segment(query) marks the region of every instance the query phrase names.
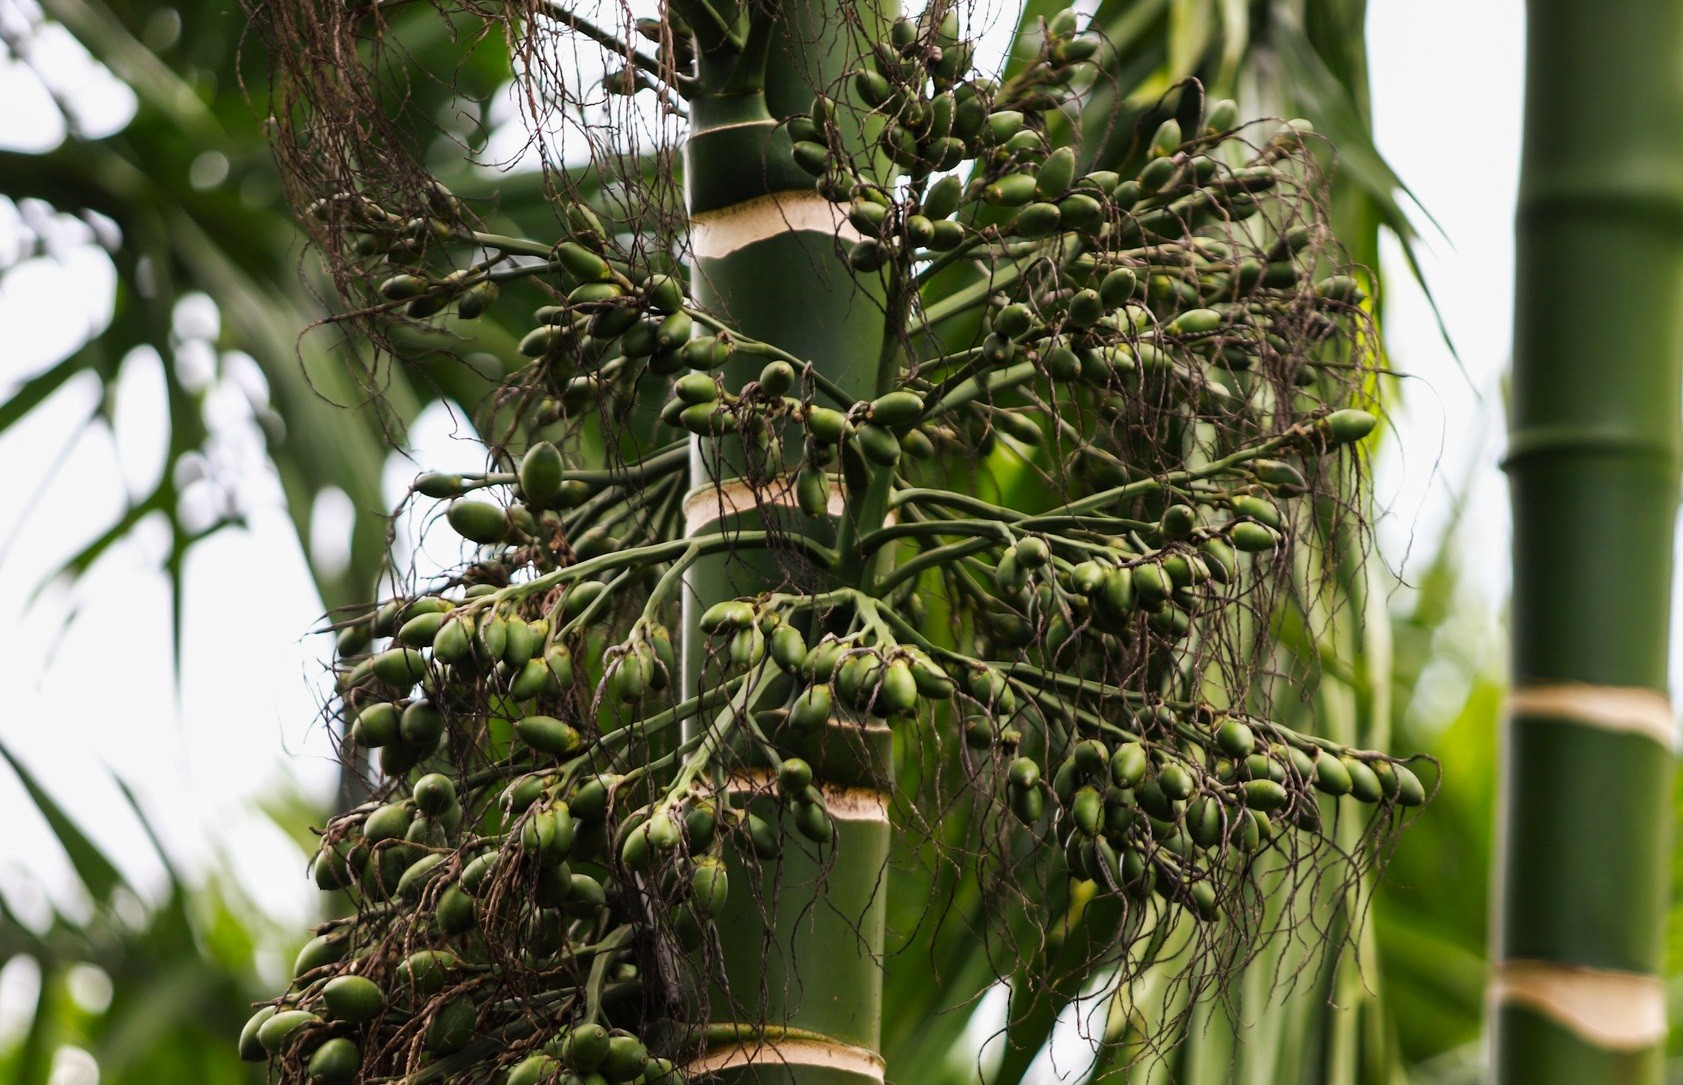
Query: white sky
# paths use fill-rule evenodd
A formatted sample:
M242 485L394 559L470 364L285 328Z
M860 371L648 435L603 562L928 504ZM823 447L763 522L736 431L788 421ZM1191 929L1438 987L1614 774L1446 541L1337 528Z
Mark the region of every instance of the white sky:
M327 745L314 724L319 645L302 637L320 609L272 481L256 478L240 498L252 511L249 531L224 531L196 548L187 575L183 697L172 689L166 582L157 569L163 533L149 531L106 557L73 593L55 586L32 599L34 585L154 480L163 456L155 428L161 383L142 361L127 375L115 435L98 423L68 437L93 406L94 390L72 385L0 440L10 484L0 516L0 683L7 692L0 736L141 886L157 886L163 873L111 778L128 781L174 857L192 870L229 861L242 884L280 921L302 923L315 903L298 852L252 805L256 797L297 789L318 800L330 793L333 776ZM1518 147L1522 13L1520 0L1373 0L1369 27L1378 144L1448 236L1427 239L1428 276L1466 368L1451 360L1419 292L1394 257L1388 264L1387 326L1394 365L1411 373L1378 479L1383 553L1396 566L1416 535L1425 557L1445 519L1451 490L1471 487L1468 559L1494 610L1505 594L1507 499L1494 463L1501 441L1500 375L1508 360L1512 210ZM10 348L0 356L0 396L78 339L87 317L80 298L111 277L99 257L70 237L60 259L43 259L7 275L0 290L0 320ZM64 860L9 772L0 769L1 890L24 914L40 916L45 893L73 910ZM13 68L0 66L0 99L16 104L0 125L0 146L50 147L59 134L44 98ZM218 393L227 453L241 461L253 453L251 415L263 392L247 379ZM121 87L102 86L92 125L128 111ZM447 419L422 428L423 444L453 456ZM0 980L0 1027L4 1024L8 984Z

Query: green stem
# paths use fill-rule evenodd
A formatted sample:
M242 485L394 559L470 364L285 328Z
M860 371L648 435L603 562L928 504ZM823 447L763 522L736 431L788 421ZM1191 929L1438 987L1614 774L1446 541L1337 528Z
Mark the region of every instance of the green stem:
M1619 723L1638 723L1644 690L1656 722L1669 721L1668 678L1672 560L1683 438L1680 423L1683 341L1683 92L1676 68L1683 51L1683 7L1658 0L1532 0L1528 3L1526 108L1517 229L1512 415L1507 462L1514 514L1512 652L1516 705L1506 729L1495 933L1495 961L1602 971L1631 989L1658 992L1666 947L1672 759L1669 731L1622 728L1545 692L1572 688ZM1596 1028L1510 996L1494 1011L1494 1082L1654 1085L1665 1077L1664 1034L1612 1044ZM1664 1019L1664 998L1655 992L1649 1010Z

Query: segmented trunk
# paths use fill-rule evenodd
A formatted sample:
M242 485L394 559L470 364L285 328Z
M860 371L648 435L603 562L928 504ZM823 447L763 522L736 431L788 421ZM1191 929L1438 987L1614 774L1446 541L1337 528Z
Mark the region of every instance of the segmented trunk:
M734 892L718 923L726 986L711 993L707 1049L688 1069L717 1081L792 1082L801 1085L859 1085L883 1081L880 1047L885 868L889 842L885 789L891 741L885 724L866 729L838 720L812 746L793 750L813 763L837 835L818 860L793 840L756 874L733 865L732 880L749 891ZM875 396L884 326L881 292L855 280L838 246L838 213L790 158L790 142L774 120L810 108L815 88L831 84L855 62L859 29L844 24L840 3L812 0L783 6L770 55L765 91L740 93L728 84L728 66L703 57L700 74L710 93L694 101L686 168L693 243L692 292L702 308L722 315L733 327L809 361L818 372L859 399ZM798 512L789 480L777 480L777 456L766 461L729 439L694 444L686 525L692 536L768 524L832 541L836 518L813 520ZM774 550L704 559L690 571L685 598L684 655L687 684L696 688L709 647L696 619L714 602L776 589L812 589L835 581L837 573ZM726 387L737 388L757 377L766 359L739 354L725 367ZM831 511L841 513L840 488L832 487ZM775 822L775 803L758 808Z
M1683 346L1683 9L1671 2L1534 0L1529 5L1526 122L1518 217L1513 413L1508 460L1514 515L1513 698L1507 732L1492 1007L1494 1080L1531 1085L1659 1082L1667 1009L1660 979L1668 877L1672 712L1667 692L1668 609L1679 476L1679 353Z

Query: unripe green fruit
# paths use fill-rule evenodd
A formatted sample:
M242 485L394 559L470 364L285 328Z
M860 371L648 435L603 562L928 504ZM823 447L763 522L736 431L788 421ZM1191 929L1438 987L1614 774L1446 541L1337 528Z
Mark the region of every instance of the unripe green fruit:
M794 819L797 830L810 841L816 844L826 844L832 842L834 831L829 816L821 803L813 802L803 802L796 805L794 813Z
M1408 766L1401 764L1393 764L1392 770L1397 780L1395 798L1399 805L1406 807L1419 806L1425 802L1426 796L1424 786L1416 775Z
M1215 887L1207 880L1192 883L1188 890L1189 902L1195 913L1203 920L1210 920L1215 918L1217 914Z
M412 794L417 807L423 814L438 815L456 802L456 790L451 778L439 773L431 773L418 780L413 787Z
M610 776L596 776L579 785L577 789L569 799L568 803L573 817L586 822L600 822L605 818L611 789L617 778Z
M1367 436L1377 426L1377 420L1371 413L1358 409L1345 409L1334 412L1321 420L1319 424L1327 434L1333 444L1343 444L1357 441Z
M1141 170L1137 179L1137 187L1140 193L1146 196L1155 195L1173 183L1176 176L1181 170L1181 165L1172 157L1160 157L1148 162Z
M462 1049L473 1039L477 1013L475 1006L465 999L454 999L444 1003L437 1011L428 1025L423 1036L423 1046L429 1051L438 1055L446 1055Z
M424 280L414 275L406 274L399 274L386 279L377 286L377 292L384 298L394 301L410 300L419 296L429 289L429 284Z
M561 1067L560 1061L547 1054L533 1054L516 1065L508 1074L506 1085L543 1085L556 1079Z
M891 467L897 464L901 456L901 448L899 440L891 430L868 422L858 430L857 438L860 450L866 458L879 465Z
M641 657L634 651L622 655L611 667L609 674L610 687L620 701L626 703L635 703L643 697L648 685L646 667Z
M1171 540L1181 540L1189 537L1197 525L1197 513L1192 507L1182 503L1177 503L1166 507L1160 521L1160 530L1165 538Z
M1288 802L1289 797L1284 787L1279 783L1271 779L1264 778L1245 781L1241 786L1244 793L1246 806L1265 812L1283 808Z
M1057 205L1049 202L1036 201L1027 204L1022 207L1012 225L1013 232L1019 237L1030 240L1048 237L1059 230L1061 223L1061 214Z
M460 881L461 888L470 896L478 895L485 881L498 861L496 852L492 851L480 855L469 861L463 869Z
M642 872L648 870L650 847L647 822L628 823L622 830L619 846L619 856L621 864L627 869L634 872Z
M1104 205L1090 195L1078 192L1065 197L1058 202L1060 225L1063 229L1087 232L1100 225L1104 220Z
M1315 293L1328 300L1344 304L1356 304L1365 299L1366 295L1355 278L1347 275L1337 275L1321 279L1314 284Z
M1144 745L1137 742L1128 742L1117 748L1110 761L1111 776L1116 786L1126 789L1134 788L1145 778L1148 767L1148 759Z
M313 880L320 890L329 891L347 888L352 882L348 863L340 847L323 847L312 863L311 873Z
M462 499L451 503L446 517L452 528L463 537L475 543L491 544L503 541L508 531L507 519L502 509L488 502L470 499Z
M715 604L702 614L699 624L702 630L711 634L718 634L743 630L752 626L755 621L755 611L751 603L739 600L729 600Z
M510 683L510 696L516 700L523 701L536 697L551 688L553 680L547 661L543 659L530 659L520 669Z
M1205 131L1217 134L1231 130L1237 125L1239 118L1238 104L1232 99L1221 99L1211 105L1205 117L1204 126Z
M342 659L358 656L366 652L372 638L372 628L366 623L356 623L341 630L336 638L335 647L336 654Z
M265 1006L256 1011L243 1026L239 1037L237 1050L240 1060L251 1062L261 1062L267 1058L267 1052L258 1039L258 1034L262 1026L278 1013L274 1006Z
M1046 199L1054 199L1067 192L1074 180L1076 165L1075 151L1072 147L1064 146L1056 149L1049 154L1036 174L1035 187L1037 194Z
M1044 813L1044 792L1038 788L1027 788L1025 789L1012 789L1009 795L1009 804L1012 812L1024 825L1034 825Z
M738 670L746 670L756 666L764 659L766 647L766 638L758 626L739 630L731 637L727 651L732 667Z
M943 669L920 653L914 656L912 663L912 672L917 691L920 696L933 700L944 700L950 698L956 690L956 685Z
M396 740L399 733L400 707L392 702L377 702L362 710L353 724L352 737L359 745L369 748L378 748Z
M678 421L682 427L699 436L718 436L728 431L732 424L732 416L729 410L712 403L703 403L689 407L680 412Z
M1015 557L1019 564L1030 569L1040 569L1051 559L1051 550L1044 539L1036 536L1020 540L1014 547Z
M1160 602L1168 597L1174 586L1164 568L1158 564L1147 563L1133 567L1133 585L1141 601L1149 606Z
M1230 505L1235 515L1248 517L1277 531L1282 524L1278 508L1271 502L1262 498L1241 495L1232 499Z
M791 757L784 760L779 768L777 777L780 790L786 795L793 797L803 795L813 781L813 771L809 763L800 758Z
M531 446L522 459L518 473L520 492L525 501L537 508L548 508L559 494L564 475L564 464L561 454L553 444L547 441L539 441Z
M870 404L869 417L876 425L899 432L909 428L921 417L925 406L922 398L915 393L907 391L893 391L877 398Z
M601 1074L609 1083L631 1082L641 1077L647 1060L647 1048L636 1036L620 1034L610 1036L608 1052L599 1068Z
M582 741L579 731L563 721L547 715L528 715L517 721L514 726L516 734L525 744L542 753L558 758L569 756L581 747Z
M408 866L397 882L394 895L401 900L412 903L421 897L426 885L445 858L442 854L435 853L425 855Z
M433 655L438 661L448 664L458 663L468 658L471 652L473 626L472 619L465 615L452 615L438 629L432 641Z
M1225 325L1225 318L1221 312L1207 308L1196 308L1179 313L1165 328L1168 333L1178 335L1195 335L1211 333L1219 330Z
M846 434L848 427L846 416L840 412L829 408L814 406L807 411L806 422L809 431L815 440L824 444L835 444Z
M1036 188L1034 177L1026 174L1007 174L984 188L983 197L989 204L1008 207L1018 207L1027 203L1034 197Z
M374 656L370 667L379 680L394 689L409 689L427 673L427 662L425 657L415 649L405 647L389 649Z
M1238 576L1238 567L1237 556L1233 548L1220 538L1211 537L1204 540L1200 545L1201 552L1213 580L1221 584L1231 583Z
M794 368L787 361L775 360L763 367L758 382L763 393L769 396L778 397L786 395L794 386L796 375Z
M1351 757L1340 757L1340 762L1350 777L1350 794L1359 801L1366 803L1377 803L1383 796L1383 789L1378 777L1367 763Z
M1071 757L1076 766L1077 770L1090 776L1095 776L1104 771L1111 755L1102 742L1095 739L1087 739L1076 743L1071 752Z
M728 899L728 875L723 862L714 856L704 855L696 860L691 876L691 899L700 913L709 918L716 917L722 910Z
M883 672L876 697L876 710L885 716L909 712L915 707L918 693L916 681L909 666L904 661L896 661Z
M384 994L374 982L362 976L348 975L335 977L322 988L322 997L329 1013L334 1019L351 1024L364 1024L378 1016L385 1006Z
M1117 568L1106 573L1100 586L1098 599L1116 615L1125 615L1135 608L1137 595L1135 570L1130 568Z
M446 727L446 721L441 711L427 700L412 702L404 711L400 721L400 734L404 743L421 750L430 750L432 746L443 733Z
M319 1023L321 1019L311 1012L300 1010L283 1010L272 1014L256 1029L256 1038L262 1049L271 1055L281 1054L295 1037L305 1028Z
M1099 290L1104 305L1109 309L1119 308L1134 295L1138 286L1138 278L1131 268L1116 268L1108 273L1101 282Z
M1202 795L1192 802L1186 813L1187 830L1193 842L1200 847L1208 848L1220 844L1223 834L1222 806L1220 802L1210 795Z
M811 517L817 518L826 515L828 511L828 481L822 469L804 468L796 476L796 492L798 504L802 512Z
M613 271L607 261L577 242L567 241L556 248L556 259L569 274L580 283L611 281Z
M1272 551L1281 543L1280 534L1266 525L1250 521L1240 521L1231 525L1229 533L1233 546L1241 552L1254 553Z
M563 598L562 617L565 622L579 617L607 591L606 585L599 581L590 580L576 583L568 589ZM587 532L574 543L574 549L582 561L585 557L584 548L591 533ZM603 546L614 541L603 537ZM502 655L500 651L494 655Z
M434 920L439 930L446 935L461 935L474 928L476 920L472 898L460 886L450 886L439 898L434 914Z
M807 653L807 647L804 639L799 630L790 624L784 623L774 630L769 639L769 652L774 662L787 673L793 674L798 670Z
M1180 764L1172 762L1161 767L1158 774L1158 783L1165 795L1172 800L1186 799L1192 794L1195 785L1191 774Z
M1301 472L1293 464L1271 459L1259 459L1251 462L1251 469L1260 481L1274 487L1280 492L1289 495L1298 494L1307 491L1307 482Z
M824 726L830 717L832 706L831 687L826 684L817 684L809 688L797 697L790 710L789 726L798 733L812 732Z
M933 220L947 219L957 211L963 192L963 184L956 175L948 175L933 183L926 192L922 204L923 215Z
M1095 835L1100 829L1103 817L1103 804L1102 795L1093 787L1083 787L1077 791L1071 804L1071 817L1076 829L1088 836Z
M1227 756L1235 758L1244 758L1250 756L1255 750L1255 737L1250 727L1237 719L1225 718L1216 731L1216 745Z
M750 813L746 824L751 846L757 857L763 860L775 859L783 851L778 832L772 825L757 815Z
M643 284L643 291L651 308L660 313L667 314L676 312L683 307L684 296L683 285L677 278L663 274L654 274Z
M401 803L389 803L376 809L369 814L363 825L363 837L369 844L390 839L401 839L408 829L413 816L409 807Z
M580 1025L571 1030L563 1044L563 1056L566 1062L576 1070L593 1071L603 1064L610 1051L610 1037L606 1029L594 1023Z
M447 950L423 950L412 954L400 962L396 970L397 983L405 987L410 987L423 996L430 996L443 990L451 972L460 966L460 959L453 953Z

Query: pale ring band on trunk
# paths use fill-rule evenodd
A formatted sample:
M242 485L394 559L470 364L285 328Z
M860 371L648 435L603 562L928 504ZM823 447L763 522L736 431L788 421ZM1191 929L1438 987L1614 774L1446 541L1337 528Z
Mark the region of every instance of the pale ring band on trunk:
M1665 694L1643 687L1604 686L1580 683L1558 683L1520 686L1511 693L1508 716L1515 719L1534 718L1568 720L1588 727L1646 735L1670 748L1675 745L1677 727L1672 703Z
M740 1067L783 1064L831 1069L853 1074L880 1082L885 1079L885 1067L881 1056L866 1049L838 1041L804 1037L784 1037L743 1044L709 1052L688 1063L684 1068L686 1075L697 1076Z
M863 237L847 220L845 211L814 191L787 191L759 197L696 216L691 220L691 236L694 255L699 258L718 259L756 242L794 231L811 231L848 244Z
M1510 960L1497 965L1490 981L1489 996L1493 1008L1509 1002L1531 1008L1597 1047L1614 1050L1639 1050L1663 1042L1667 1032L1665 984L1658 977L1622 971L1593 969L1534 960Z

